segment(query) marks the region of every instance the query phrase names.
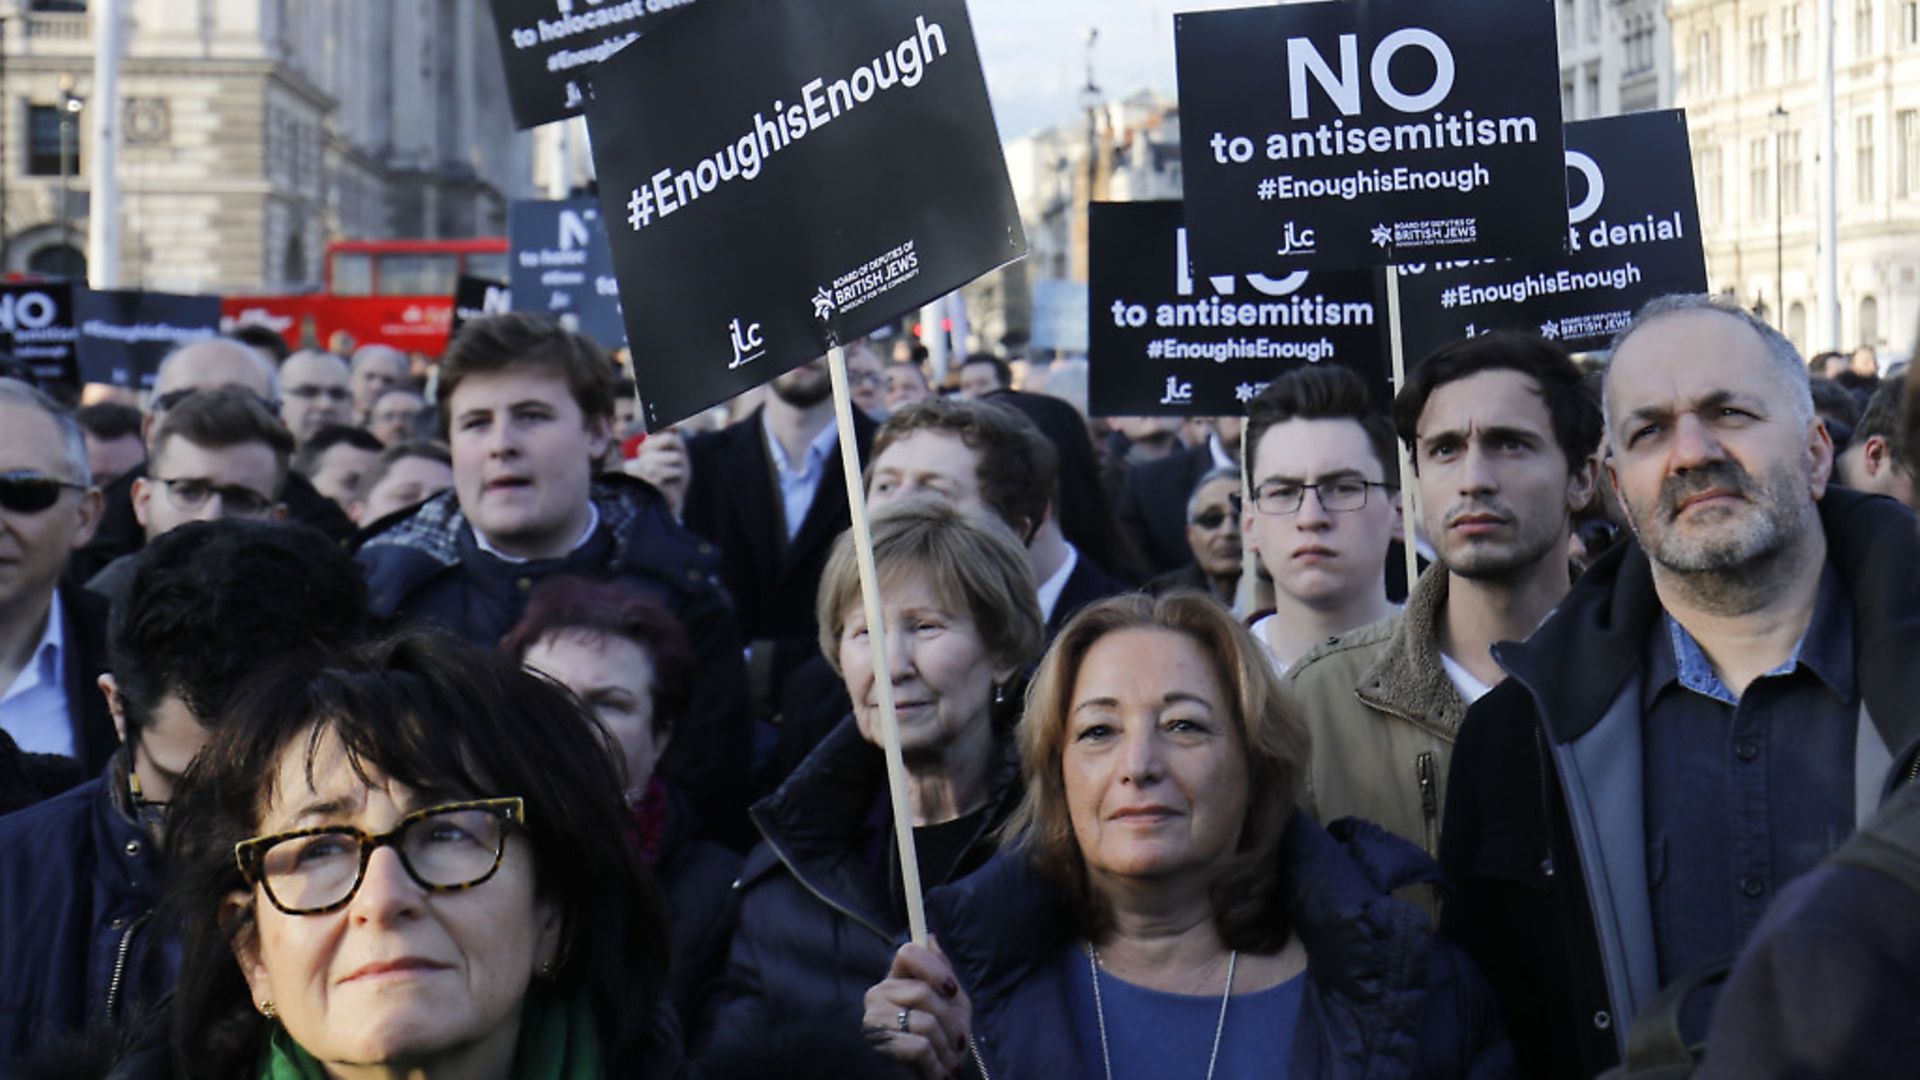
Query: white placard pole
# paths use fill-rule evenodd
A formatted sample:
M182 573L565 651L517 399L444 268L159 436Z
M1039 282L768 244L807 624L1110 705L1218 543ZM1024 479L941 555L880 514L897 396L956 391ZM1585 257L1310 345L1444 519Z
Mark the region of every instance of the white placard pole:
M1410 596L1418 577L1417 535L1418 509L1414 474L1406 445L1396 437L1394 441L1397 453L1400 491L1402 502L1402 536L1407 590ZM1404 386L1406 374L1402 330L1400 284L1397 266L1386 266L1391 369L1395 394Z
M889 792L911 938L916 945L928 943L922 891L913 834L913 818L908 793L908 779L900 743L889 661L888 641L880 595L853 419L853 408L843 348L835 346L828 357L843 469L872 658L871 666L880 712L878 729L886 762Z

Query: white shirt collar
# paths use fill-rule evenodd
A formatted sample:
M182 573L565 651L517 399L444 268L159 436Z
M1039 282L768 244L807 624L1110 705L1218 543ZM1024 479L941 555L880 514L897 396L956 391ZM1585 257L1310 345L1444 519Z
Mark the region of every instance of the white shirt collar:
M770 420L763 408L761 412L761 424L775 465L781 474L809 474L834 449L837 439L837 418L829 422L808 445L801 465L797 470L788 459L785 449L772 429Z
M503 552L490 543L482 532L476 528L473 531L476 544L482 551L500 560L513 564L522 564L533 561L529 558L513 556ZM585 528L581 534L568 550L569 554L580 549L590 540L600 523L600 513L594 503L589 501L588 507L589 513Z
M1078 556L1077 549L1070 542L1065 544L1068 552L1067 557L1048 580L1038 587L1038 599L1044 624L1051 621L1056 606L1068 580L1077 566Z
M1217 433L1211 433L1209 437L1209 446L1214 468L1239 471L1239 463L1233 456L1228 453L1223 441Z

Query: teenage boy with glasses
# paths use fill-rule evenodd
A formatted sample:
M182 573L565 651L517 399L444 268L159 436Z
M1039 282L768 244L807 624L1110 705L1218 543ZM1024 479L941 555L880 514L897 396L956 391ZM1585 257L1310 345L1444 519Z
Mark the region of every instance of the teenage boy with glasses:
M1366 384L1348 368L1318 366L1298 369L1275 380L1249 403L1246 435L1250 440L1254 500L1243 511L1245 542L1257 552L1274 585L1274 611L1254 620L1251 629L1283 673L1317 644L1387 616L1395 610L1385 591L1385 561L1400 520L1399 495L1391 478L1396 463L1391 427L1373 407Z

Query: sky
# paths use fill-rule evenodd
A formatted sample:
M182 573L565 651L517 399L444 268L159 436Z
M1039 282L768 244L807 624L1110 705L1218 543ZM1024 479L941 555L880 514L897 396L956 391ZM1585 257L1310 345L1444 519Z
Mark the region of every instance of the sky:
M1146 87L1172 95L1176 91L1173 24L1174 12L1254 6L1261 0L1033 0L970 0L969 8L1002 138L1007 141L1052 125L1073 121L1079 113L1079 90L1085 84L1086 30L1093 25L1100 31L1094 53L1094 78L1107 98L1124 97Z

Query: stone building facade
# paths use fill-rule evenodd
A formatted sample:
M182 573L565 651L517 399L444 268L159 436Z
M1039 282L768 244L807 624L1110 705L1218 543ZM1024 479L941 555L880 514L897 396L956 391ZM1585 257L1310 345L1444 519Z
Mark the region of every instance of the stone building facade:
M1834 0L1830 33L1834 36L1839 326L1830 325L1822 281L1819 218L1825 199L1825 123L1820 104L1820 77L1825 40L1819 0L1674 0L1669 11L1680 104L1688 109L1711 287L1766 311L1803 351L1872 345L1885 363L1911 355L1920 318L1920 0Z
M324 247L330 240L504 235L508 200L532 194L531 139L513 130L488 4L465 0L121 0L119 204L123 285L173 291L232 293L300 291L322 284ZM8 271L75 272L84 266L88 218L91 169L92 17L87 0L0 0L0 262Z

